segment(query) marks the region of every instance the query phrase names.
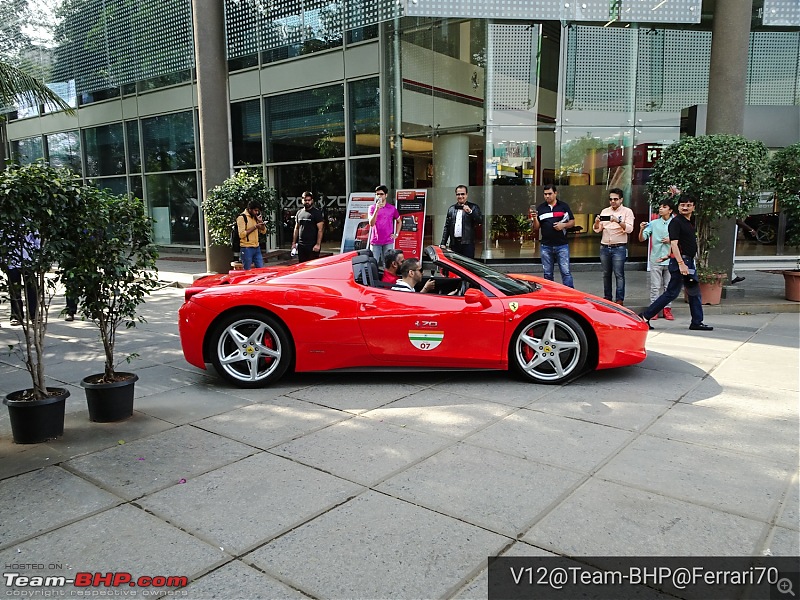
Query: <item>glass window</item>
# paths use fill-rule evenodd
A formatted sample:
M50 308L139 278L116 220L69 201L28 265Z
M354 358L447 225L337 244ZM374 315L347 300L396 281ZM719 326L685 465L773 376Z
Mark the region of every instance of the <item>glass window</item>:
M294 221L294 216L302 205L301 198L302 192L307 190L313 193L316 206L322 210L326 223L323 238L323 250L338 252L341 244L343 223L346 209L345 168L345 161L326 161L280 166L275 168L276 190L280 199L283 216L281 220L283 224L278 233L279 246L286 247L291 244Z
M353 44L364 41L374 39L378 37L378 24L368 25L368 26L346 30L346 40L348 44Z
M231 116L233 159L234 165L259 164L263 162L261 126L260 105L259 99L231 104Z
M82 174L80 145L79 136L77 131L70 131L46 136L48 160L53 167L67 167L78 174Z
M145 162L145 172L169 171L195 168L195 154L194 125L192 112L188 111L149 118L142 120L142 131Z
M380 160L377 156L376 158L368 158L353 160L350 161L351 175L351 191L356 192L370 192L374 190L376 186L380 184Z
M199 205L197 197L197 176L193 173L182 173L178 174L164 174L150 175L146 177L149 213L155 220L154 229L155 243L160 244L179 244L200 245L200 226Z
M125 122L127 136L129 169L131 173L141 172L141 156L139 130L138 125L138 121L134 120Z
M351 124L349 128L351 135L351 155L380 154L380 91L378 77L350 83L349 95Z
M100 189L108 189L111 193L119 195L125 195L128 193L127 184L127 179L124 177L110 177L90 179L90 183Z
M12 142L12 156L13 160L22 165L29 164L34 162L44 157L42 136L33 137L19 140Z
M103 176L124 174L126 170L124 161L125 157L124 145L123 128L121 123L117 123L83 130L83 135L86 160L87 176Z
M184 70L155 77L137 82L137 88L139 92L145 92L151 90L187 82L191 80L191 70Z
M342 84L328 87L309 90L272 97L265 99L267 119L268 158L269 162L278 162L340 157L344 156L344 89Z
M82 92L79 96L79 102L81 106L110 99L117 98L120 96L120 87L114 87L114 88L92 91L88 91Z

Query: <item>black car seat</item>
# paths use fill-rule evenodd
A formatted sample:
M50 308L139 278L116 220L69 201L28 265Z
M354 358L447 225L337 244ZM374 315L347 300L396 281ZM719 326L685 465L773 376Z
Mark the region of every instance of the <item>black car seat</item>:
M370 287L380 287L380 276L376 259L371 255L357 255L352 260L354 276L356 282Z

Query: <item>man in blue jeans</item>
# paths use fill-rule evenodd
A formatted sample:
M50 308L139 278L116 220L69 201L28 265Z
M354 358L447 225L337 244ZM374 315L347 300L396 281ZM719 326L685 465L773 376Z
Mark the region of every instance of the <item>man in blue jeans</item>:
M263 267L263 257L260 246L259 239L259 234L266 235L266 226L263 221L260 203L254 200L248 202L247 208L242 213L237 216L237 222L240 240L240 258L244 271L254 267L259 268Z
M691 315L690 330L711 331L713 327L703 324L702 299L700 293L695 264L695 258L698 249L696 233L691 221L696 204L695 197L684 193L677 200L679 214L670 221L668 229L672 253L669 263L670 279L666 291L638 316L647 321L651 330L650 320L678 296L685 284Z
M570 270L570 262L569 247L567 239L567 230L575 225L574 216L568 205L557 198L557 190L555 186L547 183L544 187L544 194L545 202L538 206L532 220L534 232L541 231L541 238L540 255L545 279L554 281L554 263L558 263L563 285L574 288L574 282Z
M625 280L624 267L627 257L628 236L633 230L635 218L631 209L623 205L623 191L619 188L611 188L609 192L609 207L603 209L596 218L593 227L594 233L602 233L600 245L600 259L603 271L604 295L605 300L612 301L612 272L616 283L616 303L623 306L625 295Z

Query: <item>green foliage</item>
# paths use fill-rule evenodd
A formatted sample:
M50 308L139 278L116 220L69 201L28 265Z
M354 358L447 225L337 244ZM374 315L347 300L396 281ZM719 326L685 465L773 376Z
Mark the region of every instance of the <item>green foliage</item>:
M152 235L153 228L152 221L146 214L142 201L131 197L114 195L107 190L87 186L81 189L82 213L75 221L76 242L68 247L61 263L63 281L71 298L80 298L79 313L98 327L105 355L104 382L115 381L115 345L117 328L122 325L129 329L144 320L137 315L137 308L158 284L156 261L158 254Z
M226 246L230 244L230 229L236 218L244 209L249 201L254 200L258 201L262 207L262 215L268 234L274 232L276 220L275 214L279 206L279 201L273 188L268 188L259 174L242 169L232 177L210 191L202 204L205 217L208 224L210 244Z
M800 142L776 152L770 162L772 185L777 197L781 211L785 213L787 218L786 231L786 245L793 246L800 246Z
M36 400L47 396L44 367L45 337L48 310L55 292L58 274L51 273L53 266L60 261L65 251L76 238L73 219L83 211L80 195L80 180L69 169L55 169L40 162L23 166L11 166L0 174L0 270L6 271L10 267L22 267L24 276L34 286L37 298L37 309L32 315L26 304L19 350L32 381L31 396ZM25 297L22 289L11 289L7 277L0 279L0 298L6 301L12 292Z
M6 62L0 61L0 107L13 104L18 97L22 97L27 102L32 105L43 104L59 110L65 110L72 115L75 111L62 99L39 80Z
M767 150L762 142L749 140L741 136L716 134L696 137L687 137L667 147L656 164L648 184L648 188L654 207L662 199L672 184L684 192L694 195L697 200L695 215L695 223L698 239L698 266L708 267L708 252L716 243L715 223L721 219L745 218L757 201L760 191L766 186L768 173Z

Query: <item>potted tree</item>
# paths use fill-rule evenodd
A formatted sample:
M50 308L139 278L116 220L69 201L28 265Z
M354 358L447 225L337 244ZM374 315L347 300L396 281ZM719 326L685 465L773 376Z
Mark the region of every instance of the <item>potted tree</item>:
M107 190L86 186L81 191L84 209L79 228L84 240L68 249L62 262L63 280L69 295L81 299L78 310L82 316L97 326L105 357L104 372L86 377L80 382L86 394L90 420L96 422L117 421L131 416L133 412L134 384L139 379L134 373L116 371L118 361L115 356L116 335L119 327L130 328L145 320L137 314L137 308L158 284L156 260L158 256L152 233L152 220L146 215L142 201L133 197L114 195ZM131 361L132 355L123 360Z
M665 148L661 157L656 163L647 186L652 198L658 199L673 185L696 196L695 226L698 242L697 268L704 302L709 303L721 290L727 270L724 266L709 264L709 252L718 242L717 227L722 220L745 218L757 201L759 193L766 185L768 173L767 149L762 142L728 134L714 134L695 137L687 137Z
M65 402L70 393L64 388L48 386L45 374L45 338L50 304L55 294L59 274L51 272L54 265L62 260L64 250L74 238L71 217L82 213L78 179L69 169L55 169L40 162L23 166L10 166L0 173L0 269L10 275L16 269L22 280L19 284L14 277L0 277L0 295L3 299L26 298L24 309L17 316L21 326L21 342L11 347L11 352L20 356L31 378L31 387L13 392L3 400L9 411L13 438L16 443L39 443L63 434Z
M796 143L775 153L770 162L772 181L772 185L779 203L780 211L785 216L786 228L785 246L800 247L800 143ZM800 302L800 260L794 270L786 270L782 272L785 279L785 295L788 300Z
M211 254L213 262L219 261L216 271L228 271L231 254L230 233L237 217L244 209L250 200L257 200L262 205L262 216L267 229L267 235L273 233L275 228L275 212L280 206L274 189L267 187L260 174L246 169L241 169L232 177L209 191L202 203L204 213L208 228L210 244L218 249ZM238 255L235 260L239 260Z

